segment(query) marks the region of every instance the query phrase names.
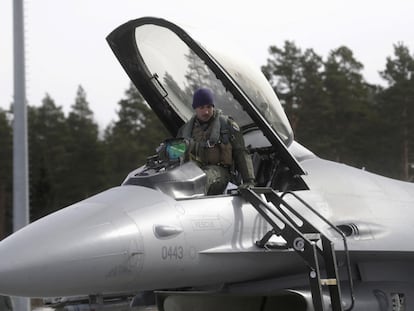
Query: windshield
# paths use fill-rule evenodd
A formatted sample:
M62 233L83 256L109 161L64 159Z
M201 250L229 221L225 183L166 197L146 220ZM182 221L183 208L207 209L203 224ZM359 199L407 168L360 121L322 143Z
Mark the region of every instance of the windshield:
M235 54L230 55L222 53L216 50L208 49L232 77L246 94L257 109L261 114L274 129L285 144L290 145L293 140L293 131L282 107L275 93L262 73L244 60L238 59Z
M226 91L220 80L216 78L214 74L198 56L174 33L168 29L154 25L144 25L136 29L136 39L139 44L139 51L154 81L174 109L184 121L188 121L194 113L192 106L192 95L195 90L200 87L207 87L213 90L215 95L215 106L220 109L226 114L232 116L238 123L241 127L254 123L247 113L243 111L239 103L235 101L231 93Z
M135 37L139 53L148 70L153 82L160 92L184 122L188 121L193 114L192 101L192 94L198 87L207 87L213 90L215 97L215 106L222 110L224 114L232 116L242 128L254 124L253 120L244 110L240 103L234 99L232 94L226 90L221 82L198 55L193 52L186 43L181 40L174 32L167 28L151 24L146 24L136 28ZM290 125L282 108L274 92L260 71L249 66L232 57L228 57L215 51L213 55L233 78L244 92L256 108L276 132L285 144L289 145L293 139L293 135Z

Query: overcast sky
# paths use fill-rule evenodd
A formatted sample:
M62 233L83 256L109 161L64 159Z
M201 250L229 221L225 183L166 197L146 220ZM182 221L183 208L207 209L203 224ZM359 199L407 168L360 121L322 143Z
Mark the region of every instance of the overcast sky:
M123 97L129 81L106 42L105 37L115 28L131 19L147 16L161 17L177 23L192 34L211 40L227 41L259 67L266 64L269 45L282 46L285 40L293 40L301 49L312 48L320 55L326 57L330 50L345 45L353 51L355 58L364 64L364 76L370 83L383 83L377 72L384 69L386 57L393 55L393 43L402 42L414 53L414 0L345 0L262 0L254 1L232 0L212 0L208 1L186 0L175 1L133 0L25 0L27 97L29 105L39 105L47 92L66 113L74 101L78 84L82 85L87 93L87 98L101 127L105 126L115 117L116 103ZM13 98L13 53L12 0L0 0L0 107L8 108Z

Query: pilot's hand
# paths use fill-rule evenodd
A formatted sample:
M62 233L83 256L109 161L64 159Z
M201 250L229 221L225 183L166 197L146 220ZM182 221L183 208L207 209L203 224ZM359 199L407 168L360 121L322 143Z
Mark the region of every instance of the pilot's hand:
M251 188L255 186L255 182L254 180L250 180L243 183L244 184L239 185L238 189L244 189Z

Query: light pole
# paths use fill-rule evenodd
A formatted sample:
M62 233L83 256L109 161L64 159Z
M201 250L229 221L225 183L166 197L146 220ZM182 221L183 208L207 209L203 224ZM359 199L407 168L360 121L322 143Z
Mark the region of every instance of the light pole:
M13 20L14 42L14 91L13 114L13 230L16 231L28 224L29 220L28 183L28 158L27 135L27 115L25 85L25 56L24 33L23 0L13 0ZM30 300L27 298L14 298L15 310L30 311Z

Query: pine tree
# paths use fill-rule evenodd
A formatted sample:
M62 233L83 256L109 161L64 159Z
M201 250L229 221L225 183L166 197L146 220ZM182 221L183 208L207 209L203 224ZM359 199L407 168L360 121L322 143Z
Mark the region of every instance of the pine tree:
M294 42L286 41L282 49L275 46L269 48L270 57L267 61L267 65L262 67L263 72L278 95L292 126L296 140L310 148L316 153L322 155L326 154L328 130L322 120L326 118L328 103L327 95L324 89L323 80L323 62L321 57L315 53L312 49L308 49L304 52L296 46Z
M12 213L12 157L12 128L6 111L5 111L0 108L0 240L12 231L12 223L11 219Z
M303 52L292 42L287 41L282 49L272 45L269 50L270 57L262 70L278 95L291 123L297 140L309 148L321 157L357 166L377 167L373 161L374 148L369 143L369 134L373 129L376 120L377 112L374 101L375 88L366 83L361 75L362 64L355 59L351 50L346 47L341 47L331 52L326 62L310 48Z
M296 89L296 96L300 105L297 110L296 115L296 124L294 124L295 137L299 142L311 147L314 152L318 154L326 154L327 143L330 132L323 120L327 119L327 114L329 103L327 95L324 87L323 74L324 65L321 57L315 53L312 49L307 49L300 58L301 76Z
M93 112L90 110L84 89L79 85L74 103L71 107L71 110L67 119L67 122L70 139L67 147L69 159L69 168L72 174L65 179L65 185L70 201L75 202L88 197L97 192L103 190L103 183L105 175L103 171L104 167L104 157L102 144L98 138L98 127L93 118Z
M29 135L29 160L31 216L32 220L63 207L71 202L67 195L67 189L64 182L66 178L72 174L69 169L69 154L67 148L70 138L66 121L62 108L57 106L52 98L47 93L40 107L28 107Z
M111 185L119 185L130 171L141 165L145 164L147 157L154 154L156 148L164 139L170 136L152 111L145 102L140 94L132 84L125 92L126 98L119 101L118 120L109 125L105 132L105 141L106 147L108 172L107 181Z
M380 95L381 120L389 138L384 144L383 153L388 155L390 160L388 166L390 171L393 171L396 177L406 180L412 180L414 173L411 168L414 163L414 59L409 50L403 43L394 45L394 58L387 57L385 70L381 72L381 76L388 82L388 86Z
M263 72L269 81L279 98L290 120L294 133L298 126L299 119L298 112L301 108L302 104L302 98L298 97L298 91L301 83L303 83L302 70L302 50L296 46L294 42L290 41L285 41L283 49L273 46L269 47L269 53L271 57L267 59L267 65L262 67Z
M349 48L343 46L331 51L325 64L324 81L324 86L328 95L329 101L329 115L325 121L329 126L331 135L333 139L330 147L329 158L339 162L340 161L356 166L364 166L363 154L370 150L366 148L367 142L364 134L371 110L370 109L370 88L364 80L361 72L363 68L363 64L356 60L352 52Z

